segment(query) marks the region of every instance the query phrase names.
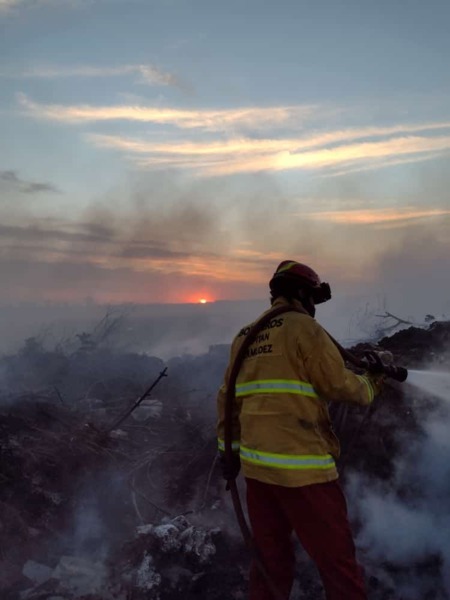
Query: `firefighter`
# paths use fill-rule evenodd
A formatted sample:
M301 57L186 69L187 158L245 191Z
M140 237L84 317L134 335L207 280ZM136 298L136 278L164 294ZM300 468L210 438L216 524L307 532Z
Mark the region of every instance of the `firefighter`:
M224 461L224 416L228 382L234 360L251 326L244 327L232 342L230 362L217 398L218 417L217 432L225 480L235 479L242 468L246 483L248 512L256 548L273 585L288 600L294 578L294 562L293 531L318 568L328 600L367 600L363 572L356 559L354 543L348 520L346 501L338 481L336 462L340 451L339 442L333 431L327 402L343 402L368 406L381 388L382 378L371 374L357 375L347 369L337 348L315 318L315 306L331 298L330 286L322 281L312 269L295 261L282 261L270 282L272 310L280 306L295 309L277 316L267 323L247 350L236 382L232 418L232 463ZM249 600L273 600L273 594L254 560L249 575Z

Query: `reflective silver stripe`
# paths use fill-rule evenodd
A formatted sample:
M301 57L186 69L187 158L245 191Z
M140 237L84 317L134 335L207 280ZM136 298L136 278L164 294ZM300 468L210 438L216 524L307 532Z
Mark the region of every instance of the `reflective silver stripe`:
M375 394L374 389L372 383L368 377L361 375L357 375L358 379L364 383L367 386L369 399L369 404L373 401Z
M331 469L335 468L335 462L333 458L330 454L320 455L288 455L271 453L254 450L241 445L240 452L240 456L243 461L257 465L274 468L296 470L327 469Z
M225 451L225 441L220 438L218 438L218 447L219 451ZM235 451L239 451L240 447L240 442L238 441L232 441L232 450Z
M272 380L256 380L241 384L237 384L235 389L237 397L253 394L280 393L285 393L298 394L313 397L319 397L311 384L298 380L270 379Z

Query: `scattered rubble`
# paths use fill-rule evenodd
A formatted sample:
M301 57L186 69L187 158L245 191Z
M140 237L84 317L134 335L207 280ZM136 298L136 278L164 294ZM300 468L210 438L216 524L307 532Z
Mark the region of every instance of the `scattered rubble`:
M178 383L185 378L184 363L175 362L170 381L161 383L158 398L149 397L116 429L109 431L110 427L133 403L164 365L153 357L121 355L100 348L66 356L60 352L47 352L29 339L19 355L3 358L0 395L0 597L5 600L41 600L49 598L96 600L126 600L187 598L215 584L214 575L222 569L213 567L214 559L241 545L239 540L227 540L216 525L202 525L211 507L220 501L222 483L217 473L208 478L216 453L216 443L208 416L203 409L196 419L196 409L205 393L190 394ZM243 587L243 574L238 574L237 586ZM26 391L38 382L40 391ZM216 410L212 404L209 416Z
M118 353L87 345L67 356L61 349L49 352L30 340L19 354L0 359L0 589L1 600L107 600L244 599L249 558L239 536L215 461L215 394L229 355L226 347L217 347L202 357L181 357L164 365L158 358ZM373 485L386 485L394 496L420 498L420 492L402 483L398 476L398 458L424 431L424 416L439 407L435 399L394 383L369 410L332 408L343 449L341 465L344 483L351 489L354 472L368 477ZM408 328L378 342L378 346L393 352L398 363L410 367L430 366L448 369L450 358L450 323L435 323L427 328ZM436 580L434 598L449 599L438 556L428 556L428 561L398 566L369 562L367 575L374 600L390 600L399 581L425 572ZM317 573L300 551L296 598L321 599ZM107 430L135 400L163 367L168 366L168 379L161 382L156 395L148 399L117 430ZM353 518L356 531L362 531L361 516L354 510ZM359 344L352 351L361 353L371 345ZM402 600L417 600L413 593L402 596Z

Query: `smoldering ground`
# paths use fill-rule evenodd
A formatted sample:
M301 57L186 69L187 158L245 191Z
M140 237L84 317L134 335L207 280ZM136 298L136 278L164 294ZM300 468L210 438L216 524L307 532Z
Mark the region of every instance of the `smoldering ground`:
M216 519L211 515L219 508L221 482L216 469L216 443L211 434L215 418L214 396L225 366L227 352L216 350L205 356L172 360L167 363L170 373L148 401L112 432L111 426L165 365L159 358L114 351L102 342L87 344L85 337L77 350L65 354L64 347L47 351L36 341L29 340L18 354L3 357L1 364L4 375L0 388L0 474L7 483L0 495L2 514L0 521L2 549L9 548L15 535L14 551L2 551L0 586L8 598L15 599L25 589L31 598L42 574L52 579L47 584L52 590L70 598L89 593L102 600L125 598L125 588L133 587L133 598L159 597L159 584L168 586L164 598L176 597L177 584L185 586L185 597L189 597L187 576L203 578L204 567L223 546L212 541L213 529L225 525L230 511L223 508ZM144 566L151 550L154 568L162 568L165 575L155 575L156 595L152 596L151 573ZM184 573L182 583L177 583L180 573ZM187 518L171 522L182 514Z
M448 485L442 483L446 475L448 481L448 464L449 449L442 433L448 431L449 420L445 422L430 420L425 429L426 438L398 461L395 481L387 485L375 485L365 476L353 476L349 488L350 503L353 507L353 516L357 515L361 523L361 529L357 537L357 543L364 558L368 573L382 580L385 585L401 597L416 600L427 598L448 598L450 594L449 567L450 550L448 533L450 524L449 520ZM434 463L436 467L430 467L430 462ZM438 473L438 467L444 468Z
M119 586L150 585L147 575L169 585L168 564L175 568L178 560L194 575L206 571L204 582L210 598L230 597L230 590L244 590L248 558L243 549L216 461L215 422L215 396L228 360L228 345L219 346L197 356L180 356L163 362L159 358L117 350L107 344L89 344L77 337L79 347L65 356L63 347L50 350L29 341L18 354L2 358L2 399L8 403L7 412L1 411L2 427L2 474L7 477L0 500L15 511L14 523L21 522L15 555L8 554L8 560L24 561L31 546L34 560L56 570L62 557L66 556L56 574L84 568L85 561L98 565L91 574L95 579L113 577L104 564L113 565L116 574L125 573L128 579L115 581L109 597L120 598ZM349 502L373 598L383 600L398 592L404 600L450 597L445 571L449 555L445 538L448 447L445 435L449 411L429 396L410 396L408 391L401 397L383 399L360 441L367 445L355 450L356 466L348 481ZM151 396L160 408L155 412L149 404L139 418L129 418L105 447L99 432L108 428L165 364L170 374ZM440 323L426 330L420 330L396 341L407 363L418 349L423 355L433 351L437 361L447 356L433 332L445 337L446 323ZM211 549L208 531L219 528L222 535L215 542L218 555L209 555L207 566L190 562L183 553L172 520L183 512L189 523L180 535L195 535L200 548ZM302 594L320 598L317 575L301 553L297 589ZM162 519L168 519L160 533L171 531L175 537L167 546L172 554L159 550L154 538L136 537L136 526L145 525L148 536ZM237 562L220 575L226 583L217 590L217 575L231 549ZM357 413L349 431L342 434L352 436L361 417ZM151 547L155 563L150 571L146 552ZM136 588L136 598L156 590ZM21 590L30 588L29 581L15 581ZM132 560L134 571L123 567L123 561ZM2 529L3 543L9 529ZM23 468L14 472L19 460Z

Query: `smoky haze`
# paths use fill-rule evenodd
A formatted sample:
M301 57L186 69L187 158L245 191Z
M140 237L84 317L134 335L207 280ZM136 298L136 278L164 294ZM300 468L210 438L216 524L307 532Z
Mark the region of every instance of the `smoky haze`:
M347 486L353 518L359 521L360 527L357 537L357 544L369 569L389 588L401 597L410 600L421 600L426 597L443 599L450 598L450 539L448 534L450 525L449 506L448 502L450 474L448 464L450 453L448 430L450 426L450 396L438 402L433 410L425 412L426 396L410 386L407 391L408 400L420 416L421 429L413 435L405 435L405 430L399 429L398 439L404 438L401 450L396 456L394 475L388 482L376 481L365 473L352 473Z
M90 199L84 208L69 211L43 202L38 210L23 199L22 191L2 189L1 224L0 304L56 302L81 303L88 297L99 304L195 303L202 297L212 300L244 300L267 297L267 282L280 261L289 258L310 264L333 288L336 302L355 310L355 298L384 298L390 310L400 312L402 316L446 312L450 299L450 279L444 275L450 268L450 223L449 174L434 166L417 168L411 181L393 183L387 176L384 183L371 173L307 180L299 193L269 175L239 176L229 179L195 179L169 173L133 175L100 198Z

